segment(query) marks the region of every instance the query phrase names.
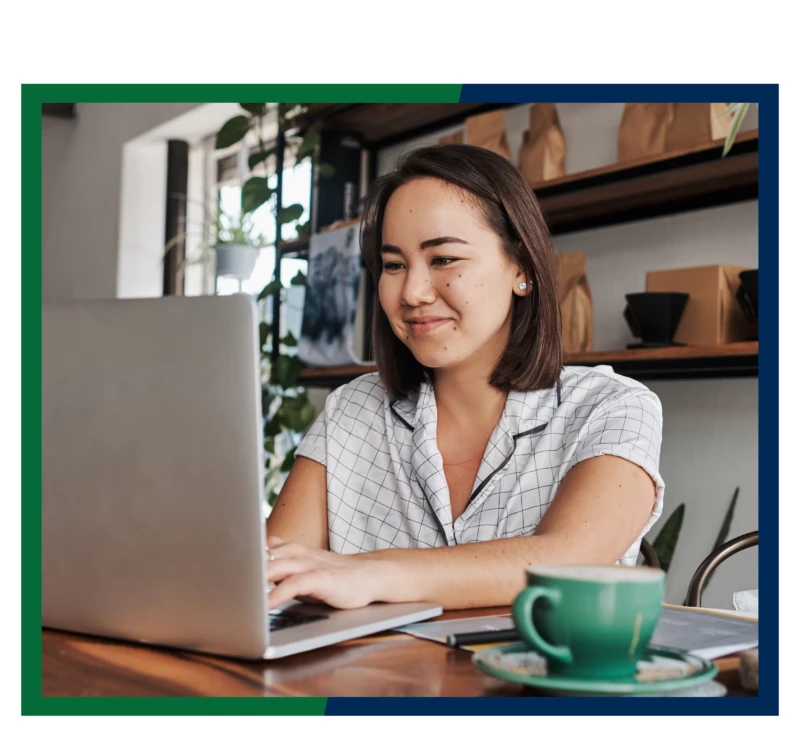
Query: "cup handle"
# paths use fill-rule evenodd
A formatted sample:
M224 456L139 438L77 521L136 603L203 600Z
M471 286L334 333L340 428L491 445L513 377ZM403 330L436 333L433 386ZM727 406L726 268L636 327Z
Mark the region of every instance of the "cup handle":
M573 661L571 650L566 646L555 646L545 641L536 630L533 624L533 608L535 601L539 598L545 598L553 605L557 605L561 599L561 595L559 591L540 586L533 586L525 589L518 595L514 602L512 611L514 622L524 642L534 650L548 658L559 662L565 665L570 665Z
M740 305L746 317L750 321L755 321L756 319L754 312L746 296L745 290L743 285L740 285L736 293L736 298Z
M637 338L641 337L639 327L635 319L632 311L630 306L626 306L623 313L623 316L626 321L633 336Z

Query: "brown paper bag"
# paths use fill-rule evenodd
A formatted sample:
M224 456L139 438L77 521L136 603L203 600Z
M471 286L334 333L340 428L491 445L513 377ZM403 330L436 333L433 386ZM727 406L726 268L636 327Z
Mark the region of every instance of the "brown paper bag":
M622 162L664 153L667 132L674 113L674 103L629 103L625 105L618 135L618 161Z
M439 139L438 142L441 145L454 144L464 144L464 130L460 130L453 133L444 136Z
M558 290L562 324L562 343L564 352L568 354L591 352L593 342L593 309L591 293L585 271L585 252L558 254Z
M528 182L532 186L547 180L554 179L565 175L566 143L555 104L551 103L542 103L531 106L529 128L523 135L523 141L519 151L519 169Z
M666 135L665 147L667 151L683 150L698 145L727 137L732 121L732 115L723 115L728 103L675 103L674 108L674 113Z
M484 148L500 155L510 161L511 157L507 139L506 126L506 115L505 110L497 110L466 118L465 126L466 132L466 143Z

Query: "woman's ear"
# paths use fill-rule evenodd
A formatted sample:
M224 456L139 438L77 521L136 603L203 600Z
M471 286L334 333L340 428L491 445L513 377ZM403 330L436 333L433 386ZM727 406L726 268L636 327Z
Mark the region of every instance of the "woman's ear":
M526 296L531 290L531 283L524 271L525 270L519 269L514 277L513 292L518 296Z

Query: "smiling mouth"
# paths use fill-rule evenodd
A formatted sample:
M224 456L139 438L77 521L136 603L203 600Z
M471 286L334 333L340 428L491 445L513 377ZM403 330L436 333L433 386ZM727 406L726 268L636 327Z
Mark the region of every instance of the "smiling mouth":
M421 322L407 322L413 335L418 336L430 334L452 321L451 318L443 318Z

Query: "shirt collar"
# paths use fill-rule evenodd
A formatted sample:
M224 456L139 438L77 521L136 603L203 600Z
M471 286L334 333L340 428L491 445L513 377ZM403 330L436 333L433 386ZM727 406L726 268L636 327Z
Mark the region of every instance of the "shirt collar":
M513 390L509 392L503 414L500 423L512 436L525 433L549 423L560 402L560 388L558 384L551 388L542 390L525 392ZM405 399L397 400L391 404L392 409L411 430L418 426L423 410L436 402L432 384L428 379L424 379L419 388L411 393Z

